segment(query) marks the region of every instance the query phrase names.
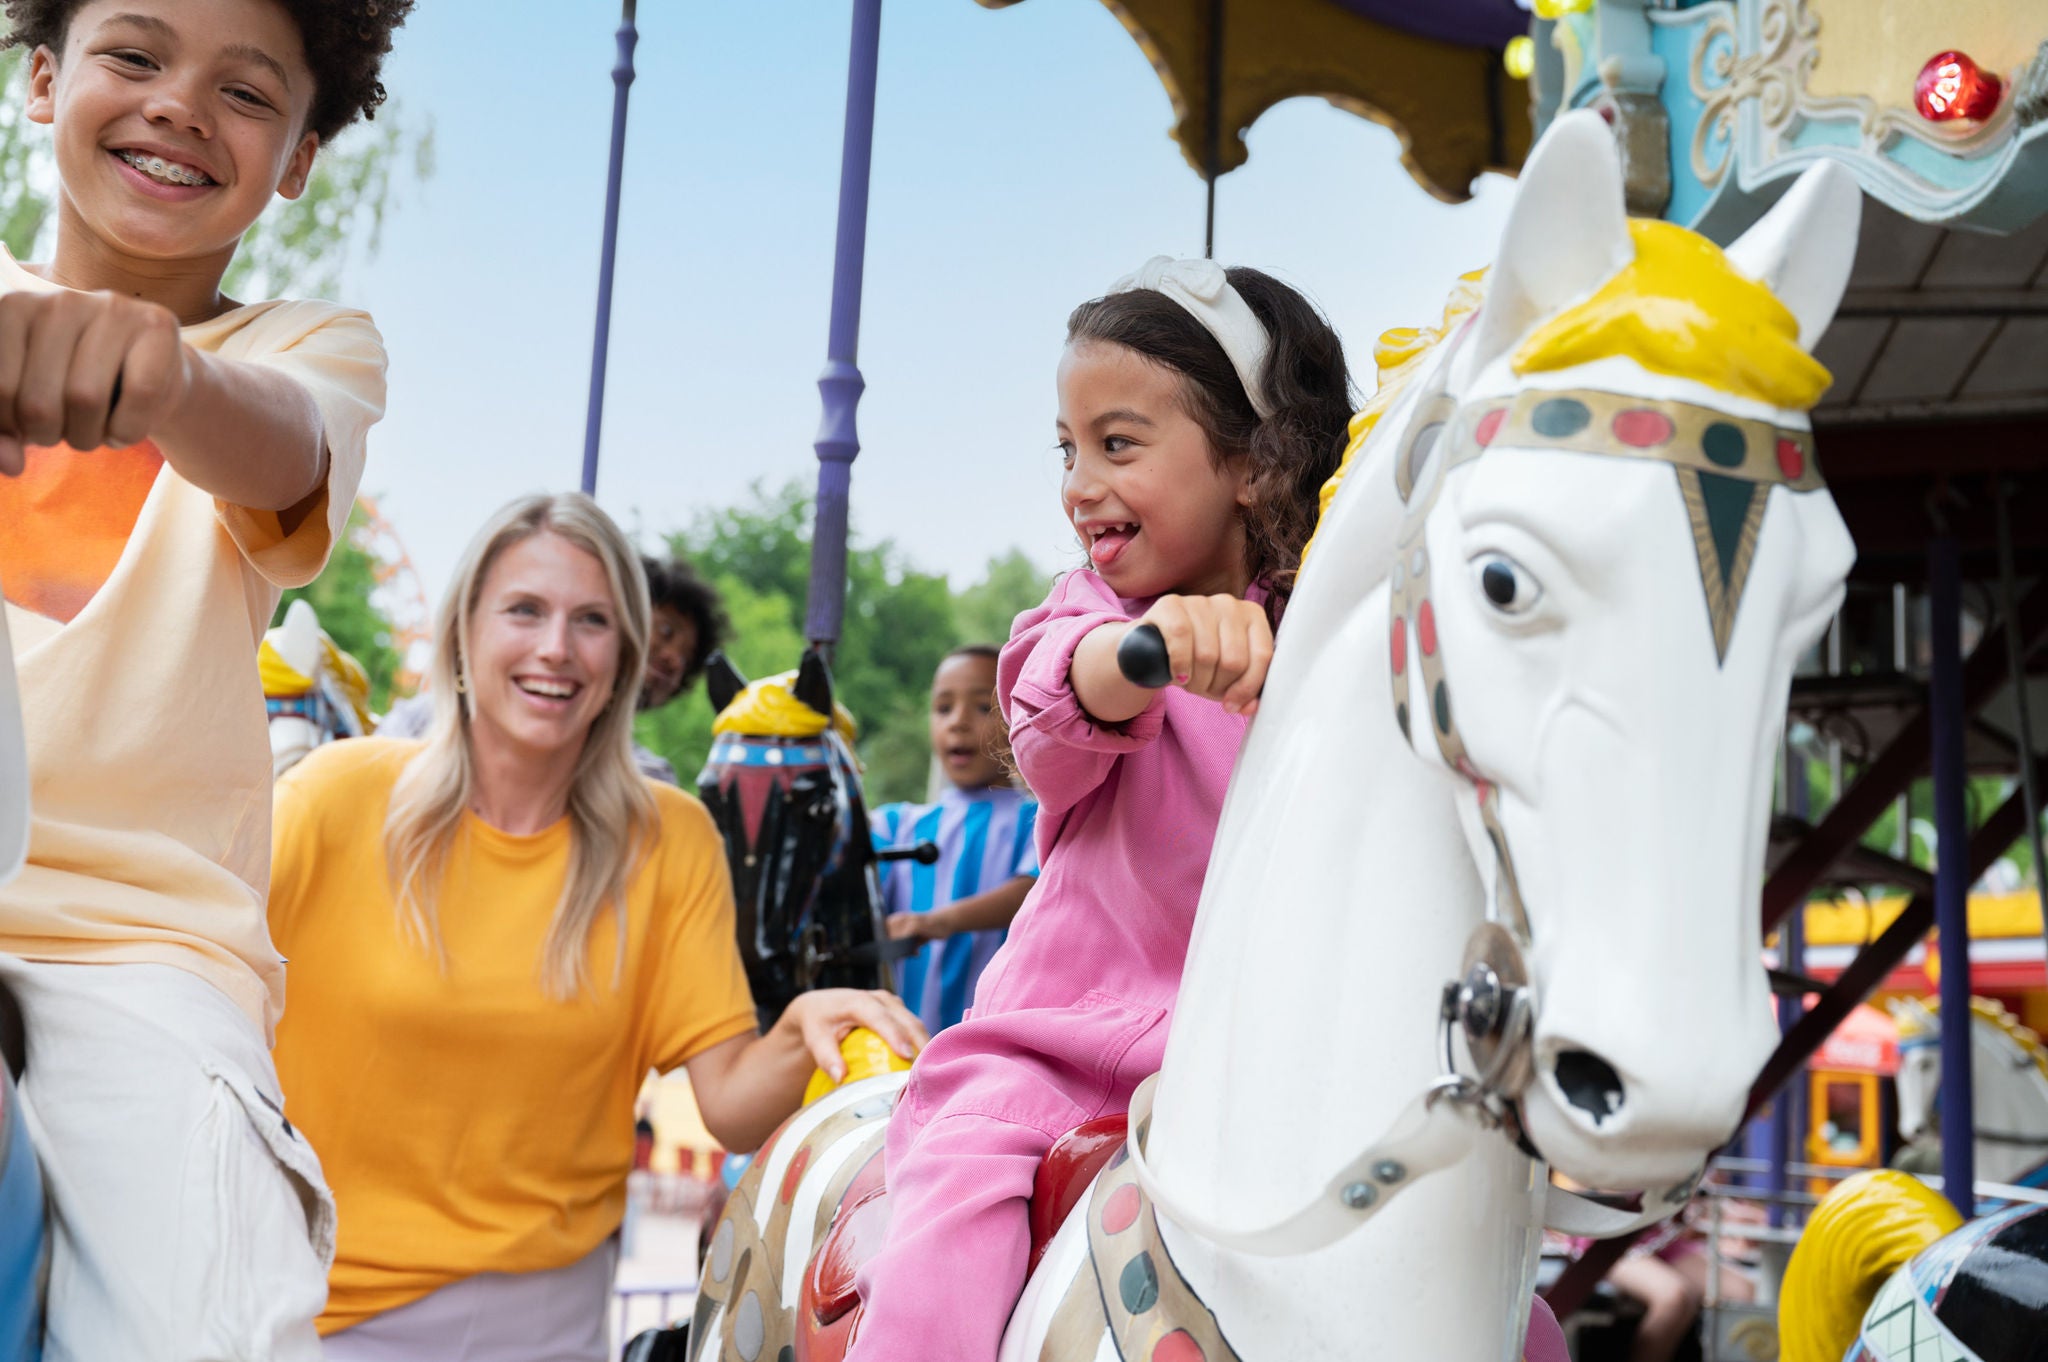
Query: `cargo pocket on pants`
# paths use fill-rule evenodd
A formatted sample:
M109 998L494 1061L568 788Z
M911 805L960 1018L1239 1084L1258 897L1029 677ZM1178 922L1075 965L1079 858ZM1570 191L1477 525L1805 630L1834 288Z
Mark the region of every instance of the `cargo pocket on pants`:
M178 1261L179 1301L197 1312L188 1319L187 1337L207 1340L225 1358L256 1362L320 1356L313 1323L326 1301L326 1273L334 1257L336 1219L333 1201L312 1148L248 1074L201 1061L213 1092L186 1157L180 1256Z

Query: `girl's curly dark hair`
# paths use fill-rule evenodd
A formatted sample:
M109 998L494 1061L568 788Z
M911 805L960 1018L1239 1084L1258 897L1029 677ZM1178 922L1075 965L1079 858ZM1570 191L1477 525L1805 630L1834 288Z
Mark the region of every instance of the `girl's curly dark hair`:
M1243 512L1251 577L1273 590L1273 616L1291 593L1303 549L1318 520L1320 488L1338 467L1355 403L1341 340L1315 306L1295 290L1255 268L1231 267L1225 275L1267 331L1270 343L1261 383L1273 411L1262 421L1221 344L1193 316L1162 292L1141 288L1082 303L1068 318L1068 343L1103 342L1124 346L1180 374L1187 413L1201 426L1220 465L1248 458L1253 477L1254 501Z
M359 117L371 119L387 95L378 77L384 57L392 50L392 32L404 23L416 0L276 0L292 18L300 33L316 87L306 126L325 144ZM0 46L47 47L61 55L70 20L86 0L0 0L9 28Z

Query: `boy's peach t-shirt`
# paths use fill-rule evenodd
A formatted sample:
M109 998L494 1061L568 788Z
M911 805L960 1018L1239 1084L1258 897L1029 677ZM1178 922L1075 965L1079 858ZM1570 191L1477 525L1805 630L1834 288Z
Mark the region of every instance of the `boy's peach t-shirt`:
M542 953L573 849L567 818L528 837L505 833L466 813L436 905L446 965L402 927L389 886L382 834L394 786L421 743L370 737L320 747L277 783L272 929L291 961L291 999L274 1051L287 1114L317 1150L337 1205L338 1237L321 1334L343 1330L478 1272L529 1273L574 1264L620 1227L634 1148L634 1099L649 1069L669 1071L719 1043L755 1033L755 1012L734 939L734 907L721 838L702 804L674 787L649 781L660 824L627 888L623 957L615 916L602 912L589 934L588 987L569 1001L549 995L541 980Z
M18 676L27 741L33 818L27 866L0 891L0 951L36 961L163 963L190 970L216 985L268 1032L283 1004L283 967L265 923L272 762L256 652L282 589L311 581L343 532L363 466L367 430L383 414L386 360L382 340L366 314L319 301L252 304L182 330L185 343L228 359L262 364L286 373L310 392L322 417L330 459L325 485L295 512L259 511L222 502L182 479L151 445L89 451L31 448L21 477L0 477L0 588ZM0 249L0 292L55 289Z

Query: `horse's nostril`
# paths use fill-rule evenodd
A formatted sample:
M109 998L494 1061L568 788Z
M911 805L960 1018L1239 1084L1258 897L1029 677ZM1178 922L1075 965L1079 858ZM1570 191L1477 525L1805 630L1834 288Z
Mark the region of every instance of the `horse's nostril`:
M1596 1127L1621 1110L1624 1100L1624 1086L1620 1077L1612 1067L1590 1051L1568 1050L1559 1053L1554 1066L1554 1076L1558 1086L1571 1104L1590 1115Z

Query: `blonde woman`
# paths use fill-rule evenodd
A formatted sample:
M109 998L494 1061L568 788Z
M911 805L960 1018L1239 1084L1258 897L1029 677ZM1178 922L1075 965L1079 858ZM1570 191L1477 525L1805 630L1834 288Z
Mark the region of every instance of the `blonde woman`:
M640 559L613 522L586 497L572 494L521 499L498 513L469 546L438 616L432 691L442 699L425 741L363 739L321 747L277 786L271 929L288 965L289 999L275 1054L290 1114L320 1154L338 1203L339 1229L322 1332L329 1362L596 1362L605 1355L604 1319L634 1137L633 1099L647 1071L686 1067L709 1130L732 1149L753 1149L797 1104L814 1064L838 1070L837 1041L856 1025L872 1027L907 1057L924 1041L923 1028L892 996L840 989L804 995L761 1036L733 940L733 907L720 841L700 804L635 772L630 730L648 645L650 609Z

